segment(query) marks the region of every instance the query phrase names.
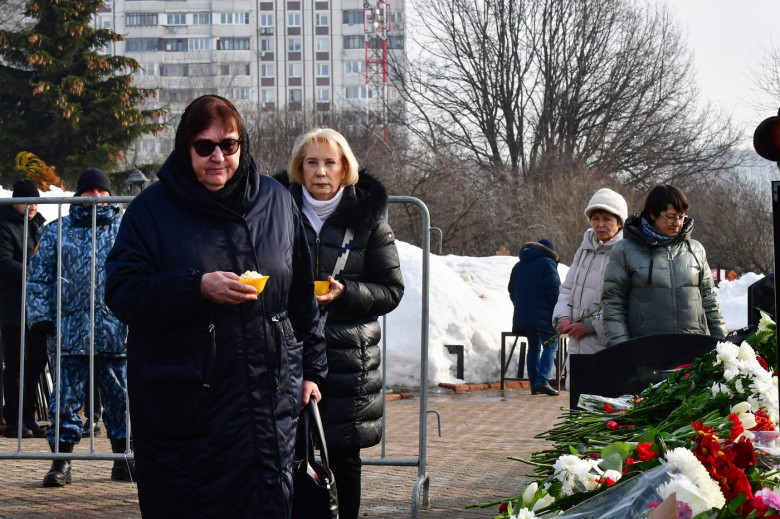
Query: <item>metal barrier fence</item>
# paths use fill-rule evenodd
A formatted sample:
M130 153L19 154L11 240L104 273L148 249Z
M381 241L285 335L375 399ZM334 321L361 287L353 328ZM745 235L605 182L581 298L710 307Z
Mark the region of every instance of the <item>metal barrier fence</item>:
M417 458L386 458L385 453L386 413L383 412L382 427L383 434L380 457L363 459L365 465L408 466L417 467L417 478L412 491L412 518L417 519L422 491L422 502L426 507L430 506L429 489L430 478L426 470L427 418L429 295L430 219L427 207L417 198L405 196L390 196L389 203L415 204L420 211L422 222L421 236L422 250L421 308L420 377L419 443ZM95 451L94 430L90 430L90 443L88 453L34 452L24 450L20 434L15 451L0 451L0 459L35 459L106 460L133 459L128 447L125 454L100 452ZM13 198L0 199L0 205L25 204L28 211L29 204L58 205L57 219L64 216L63 205L72 203L91 204L93 208L93 230L96 224L96 206L100 203L129 203L134 196L111 196L107 197L69 197ZM90 281L90 362L89 373L90 403L84 414L90 417L94 415L94 390L95 386L94 369L95 255L94 232L93 235ZM20 344L25 344L26 323L27 263L27 249L23 246L23 280L21 304L21 335ZM61 225L58 242L57 322L61 316ZM385 318L383 318L383 336L382 351L383 380L387 379L387 331ZM22 417L25 355L20 355L20 388L18 416ZM43 388L54 393L58 408L61 390L60 383L61 377L56 373L54 387ZM61 363L61 339L59 325L56 336L56 364L58 370ZM27 243L29 221L26 217L22 242ZM127 437L131 438L128 406L126 413L128 432ZM387 385L383 384L382 394L386 406ZM51 384L50 378L46 377L47 384ZM54 437L59 438L59 430Z

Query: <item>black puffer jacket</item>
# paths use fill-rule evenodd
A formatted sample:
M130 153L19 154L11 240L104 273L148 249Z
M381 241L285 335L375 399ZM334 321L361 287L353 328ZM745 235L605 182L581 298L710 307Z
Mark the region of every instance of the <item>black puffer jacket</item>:
M130 408L135 442L139 499L144 517L226 518L231 517L289 518L295 436L301 405L303 378L320 382L326 375L325 345L314 295L310 256L299 213L288 191L271 178L259 175L252 161L247 180L239 189L240 214L218 204L199 184L184 177L171 156L158 174L160 180L135 198L124 215L119 234L106 262L108 306L128 325L128 376ZM228 271L240 274L248 269L271 276L258 300L235 305L218 305L203 299L199 286L205 272Z
M0 326L21 326L21 301L22 297L24 220L25 216L17 211L10 205L2 205L0 209ZM30 220L28 230L27 253L28 265L39 243L45 218L39 213Z
M381 398L382 378L379 370L381 354L380 347L381 329L377 318L396 309L403 295L404 289L398 253L392 230L384 217L389 197L382 183L361 169L358 184L346 188L338 208L324 223L318 237L304 216L307 238L312 254L316 280L326 280L332 273L347 227L351 227L355 234L354 243L341 276L345 289L344 296L327 306L326 338L328 365L328 377L322 388L323 397L320 407L328 445L365 448L376 444L381 440L382 403ZM294 184L289 188L298 205L302 207L302 186ZM286 174L276 176L280 181L289 183Z

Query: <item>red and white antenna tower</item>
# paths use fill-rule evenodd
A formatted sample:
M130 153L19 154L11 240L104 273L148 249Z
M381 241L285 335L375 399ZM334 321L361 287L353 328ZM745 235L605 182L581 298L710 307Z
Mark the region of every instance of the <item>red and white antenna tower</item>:
M369 1L365 0L363 4L364 10L364 24L366 64L365 68L367 85L375 85L382 111L383 136L387 144L389 137L387 118L388 84L388 34L391 29L390 4L382 0L378 0L372 5Z

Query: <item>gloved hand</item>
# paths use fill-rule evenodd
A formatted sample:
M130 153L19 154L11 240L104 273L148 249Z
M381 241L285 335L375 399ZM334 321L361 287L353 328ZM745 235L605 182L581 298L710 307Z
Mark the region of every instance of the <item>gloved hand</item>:
M49 335L54 335L56 332L56 328L54 324L50 321L41 321L34 324L30 329L30 335L38 337L45 337Z

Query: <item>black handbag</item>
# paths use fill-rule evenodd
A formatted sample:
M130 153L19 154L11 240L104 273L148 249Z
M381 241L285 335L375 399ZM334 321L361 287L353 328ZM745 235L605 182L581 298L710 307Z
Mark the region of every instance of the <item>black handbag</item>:
M300 418L296 442L296 452L293 475L294 495L292 510L292 519L338 519L339 515L336 482L333 474L329 467L327 448L325 441L324 432L316 400L312 397L309 403L304 409ZM314 452L314 445L315 441L319 449L321 462L316 460Z

